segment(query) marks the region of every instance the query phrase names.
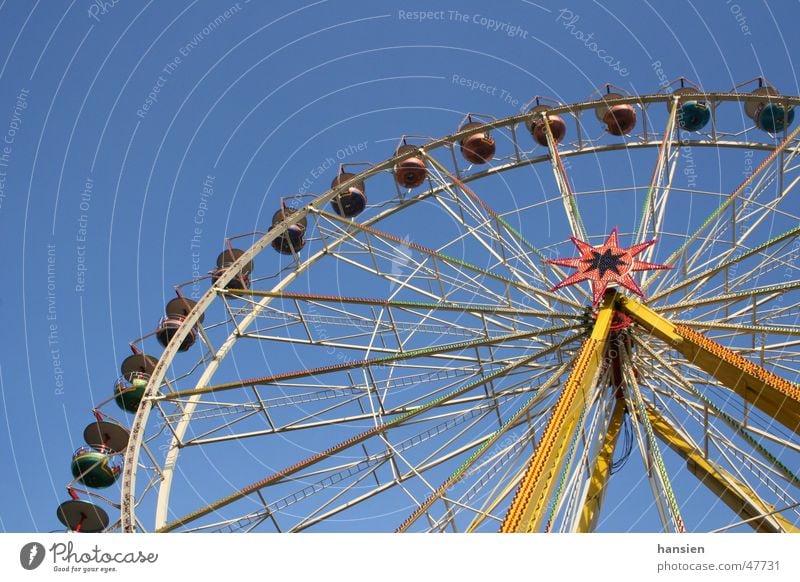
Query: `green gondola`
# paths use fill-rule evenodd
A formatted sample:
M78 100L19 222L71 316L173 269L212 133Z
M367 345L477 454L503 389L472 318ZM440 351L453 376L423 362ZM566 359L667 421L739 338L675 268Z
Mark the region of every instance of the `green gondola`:
M73 477L88 487L100 489L113 485L119 475L120 471L119 467L112 465L110 461L111 457L107 448L98 450L88 447L82 447L75 452L72 459L71 468Z

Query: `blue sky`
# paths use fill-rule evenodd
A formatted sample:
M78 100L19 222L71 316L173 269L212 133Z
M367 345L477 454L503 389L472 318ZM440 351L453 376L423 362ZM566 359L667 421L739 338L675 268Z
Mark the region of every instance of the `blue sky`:
M6 137L0 177L0 247L3 251L5 291L0 299L2 347L0 354L0 458L6 477L0 484L0 532L59 530L54 508L64 499L71 452L78 447L93 404L109 396L129 340L149 332L161 315L172 286L210 268L225 236L265 229L283 194L301 191L323 193L335 173L334 158L375 162L388 158L400 134L435 136L450 134L468 110L504 117L516 113L535 94L565 102L582 101L607 81L632 93L654 93L662 82L684 75L709 90L723 91L762 74L787 95L799 92L796 70L798 4L736 1L692 2L451 2L257 2L118 2L5 0L0 5L0 134Z

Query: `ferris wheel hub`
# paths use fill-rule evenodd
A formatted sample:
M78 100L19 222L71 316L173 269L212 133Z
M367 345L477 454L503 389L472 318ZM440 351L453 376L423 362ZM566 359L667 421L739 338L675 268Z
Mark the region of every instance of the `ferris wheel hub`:
M626 248L620 247L616 226L602 245L595 246L574 237L569 237L578 249L581 256L575 258L546 260L547 263L574 268L579 270L551 288L551 292L583 281L590 281L593 295L593 307L599 303L607 289L615 283L644 298L643 293L630 274L638 271L670 269L665 265L641 261L634 257L654 244L655 239Z

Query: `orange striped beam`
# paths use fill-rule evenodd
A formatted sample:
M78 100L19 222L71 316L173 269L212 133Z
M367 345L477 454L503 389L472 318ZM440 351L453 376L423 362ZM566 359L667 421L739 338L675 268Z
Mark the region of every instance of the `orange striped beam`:
M585 340L572 371L557 402L531 458L501 526L500 533L521 533L539 530L546 517L547 504L557 483L557 476L565 461L571 434L575 431L583 408L602 368L604 354L610 329L616 292L610 289L605 295L590 337Z
M618 297L617 306L646 330L678 351L690 362L696 365L742 398L782 424L791 431L800 434L800 387L754 363L744 357L684 325L675 325L635 299L628 297Z

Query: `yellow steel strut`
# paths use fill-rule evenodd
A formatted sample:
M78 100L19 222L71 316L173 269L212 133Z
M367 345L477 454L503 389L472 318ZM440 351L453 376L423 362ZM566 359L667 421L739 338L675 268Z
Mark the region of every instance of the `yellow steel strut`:
M686 326L673 324L635 299L621 296L616 300L618 308L651 333L677 350L689 361L696 365L747 401L794 432L800 435L800 387L772 373Z
M587 495L582 510L580 520L577 527L577 532L589 532L594 531L600 512L612 466L613 455L621 430L626 411L625 401L621 398L616 400L602 446L595 461Z
M732 475L708 461L701 450L686 440L659 411L647 406L647 415L656 434L664 443L686 460L688 469L707 487L756 531L776 533L781 531L797 533L798 529L779 514L774 512L774 508L765 503L752 488L737 479Z
M572 371L557 402L531 458L500 529L501 532L522 532L537 531L546 517L547 501L550 497L556 484L555 477L564 463L571 435L575 430L588 396L602 367L607 338L610 329L616 292L610 289L605 295L590 337L585 340Z

